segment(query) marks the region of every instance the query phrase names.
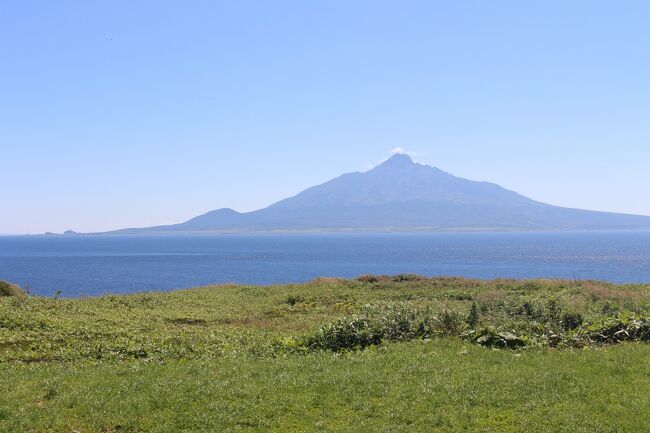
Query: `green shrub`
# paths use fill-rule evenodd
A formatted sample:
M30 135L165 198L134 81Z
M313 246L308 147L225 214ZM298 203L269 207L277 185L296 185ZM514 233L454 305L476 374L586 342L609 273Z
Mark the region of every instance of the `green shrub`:
M301 295L297 295L293 294L287 297L286 302L288 305L293 306L297 304L301 303L305 301L305 297Z
M650 342L650 318L632 315L621 317L609 317L589 326L584 329L582 334L592 341L604 343L616 343L626 341L639 341Z
M524 347L527 342L525 338L518 336L511 332L505 331L499 331L491 327L487 327L477 332L473 331L468 332L464 336L473 342L482 346L500 348L504 349L509 348L511 349Z
M425 280L427 278L416 274L399 274L393 277L393 282L415 282Z
M385 341L404 341L430 337L435 331L434 318L428 310L418 310L406 304L402 304L395 306L387 306L383 305L365 306L358 315L343 318L322 327L315 333L301 339L301 345L311 350L327 350L336 351L362 349L369 346L378 345Z
M0 281L0 297L17 296L24 295L26 292L17 285L4 281Z
M466 321L469 326L473 328L477 326L480 320L480 315L478 307L476 303L472 303L470 310L468 313Z
M559 323L561 318L561 312L562 310L557 300L552 299L547 302L546 307L546 318L548 322L555 323Z
M462 330L463 326L463 320L460 314L452 310L444 309L436 318L437 326L438 330L444 335L455 335L459 334Z
M583 324L583 319L580 313L565 313L562 317L562 328L566 331L577 329L579 327Z
M364 306L359 314L348 317L344 317L322 327L314 333L306 336L282 340L279 347L292 351L309 350L313 351L324 350L335 351L356 350L378 345L388 341L404 341L429 338L436 335L441 336L460 335L466 327L463 316L453 310L445 309L435 316L429 309L419 309L407 303L398 304L380 304Z
M527 301L522 304L522 305L519 311L519 314L536 320L540 320L543 316L543 309L539 308L536 309L531 302Z

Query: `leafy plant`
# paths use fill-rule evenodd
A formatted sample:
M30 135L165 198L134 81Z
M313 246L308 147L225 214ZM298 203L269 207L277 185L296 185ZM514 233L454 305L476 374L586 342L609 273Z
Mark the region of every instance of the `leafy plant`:
M476 303L472 303L472 304L467 316L466 321L469 326L473 328L477 326L480 320L480 314L479 309Z
M486 327L477 332L473 331L467 332L464 336L473 342L483 346L490 347L500 348L504 349L508 348L512 349L516 348L520 348L526 345L526 339L508 331L499 331L491 327Z
M437 317L437 321L439 329L443 335L456 335L460 333L463 327L463 320L461 316L456 311L445 308Z
M579 327L583 324L583 318L581 314L577 313L565 313L562 317L562 328L566 331L573 330Z
M327 350L336 351L358 349L380 344L385 341L403 341L429 337L434 331L434 322L433 318L428 310L420 311L406 304L400 304L395 306L377 305L366 305L359 314L351 317L345 317L322 327L316 332L303 338L301 345L312 350Z
M288 305L293 306L297 304L301 303L305 301L305 297L301 295L292 294L287 297L286 302Z
M552 299L547 302L546 309L546 319L550 322L555 323L559 323L561 316L561 308L557 300Z
M650 318L632 315L621 317L611 317L603 319L596 323L589 326L584 329L582 334L586 336L592 341L604 343L616 343L626 341L639 341L650 342Z

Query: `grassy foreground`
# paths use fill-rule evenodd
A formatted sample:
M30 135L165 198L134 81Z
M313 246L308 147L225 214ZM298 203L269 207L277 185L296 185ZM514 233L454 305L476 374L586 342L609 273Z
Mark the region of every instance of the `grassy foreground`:
M0 297L0 432L151 432L302 431L545 432L650 432L650 347L645 320L650 312L650 286L618 286L596 282L435 279L401 276L345 280L323 279L304 285L264 287L220 286L173 292L70 300L20 296Z

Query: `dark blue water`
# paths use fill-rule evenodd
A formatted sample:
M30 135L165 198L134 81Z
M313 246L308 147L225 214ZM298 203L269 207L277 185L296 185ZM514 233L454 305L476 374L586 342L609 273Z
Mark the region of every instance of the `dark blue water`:
M408 273L486 278L504 277L521 278L539 277L606 280L616 282L650 282L650 232L585 232L579 233L485 233L252 235L138 237L130 236L58 236L0 237L0 278L28 287L33 294L51 295L59 290L67 297L180 288L217 283L263 284L301 282L320 276L354 277L367 273L387 274Z

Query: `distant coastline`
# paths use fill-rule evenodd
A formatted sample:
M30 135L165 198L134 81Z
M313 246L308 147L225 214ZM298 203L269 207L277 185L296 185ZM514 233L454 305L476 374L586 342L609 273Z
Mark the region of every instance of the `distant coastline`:
M400 234L473 233L560 233L637 232L648 232L650 228L630 229L581 229L543 228L533 229L490 227L477 228L473 227L459 228L371 228L363 229L353 228L347 229L343 228L335 229L300 229L220 230L189 231L153 231L141 232L137 230L130 232L126 230L118 232L111 231L105 232L94 232L69 234L48 232L32 234L0 234L0 236L43 236L64 237L87 236L205 236L232 235L253 235L294 234L298 235L321 234Z

